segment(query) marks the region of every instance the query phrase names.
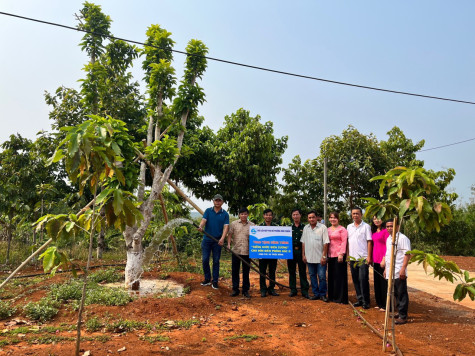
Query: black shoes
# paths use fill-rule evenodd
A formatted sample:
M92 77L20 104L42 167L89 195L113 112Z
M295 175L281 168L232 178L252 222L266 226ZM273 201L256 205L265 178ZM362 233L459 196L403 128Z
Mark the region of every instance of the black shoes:
M234 289L230 296L233 297L239 296L240 292L235 290Z
M368 309L371 307L367 304L363 304L363 309Z
M261 297L266 297L267 296L267 292L265 291L261 291Z
M323 296L320 298L323 302L328 303L328 298L325 296Z
M394 319L396 320L394 321L396 325L400 325L405 324L407 323L407 319L397 318L398 319Z
M353 303L354 308L355 307L358 307L363 306L363 302L359 301L355 303Z
M201 286L207 286L211 285L211 281L206 279L205 280L201 282Z
M212 288L214 289L218 289L218 283L216 282L212 282Z
M302 297L307 299L311 299L310 298L308 294L302 294Z
M246 291L242 293L245 298L251 298L251 297L248 291Z
M315 296L315 295L311 297L308 298L311 300L318 300L321 298L319 296Z
M289 295L289 297L293 297L297 296L297 292L293 291L291 291Z
M278 294L275 290L271 290L270 292L269 290L269 295L275 296L279 296L279 292Z

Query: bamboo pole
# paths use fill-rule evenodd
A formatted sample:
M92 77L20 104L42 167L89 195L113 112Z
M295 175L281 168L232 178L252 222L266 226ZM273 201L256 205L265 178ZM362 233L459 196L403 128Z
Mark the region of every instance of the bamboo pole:
M183 191L179 188L169 179L167 181L170 186L180 195L202 215L204 214L204 211L195 204Z
M393 292L393 284L395 252L395 243L397 227L397 216L393 220L392 244L391 251L391 256L389 272L388 281L388 288L386 306L384 326L383 337L383 352L385 352L387 347L388 323L391 306L392 301L394 297ZM394 344L394 331L392 334L393 340Z
M24 267L27 263L37 255L53 241L54 240L50 238L31 255L14 271L9 275L5 281L4 280L0 286L0 289L11 279Z
M327 195L328 191L327 190L327 165L328 161L327 157L324 157L324 215L323 217L325 225L329 227L328 222L327 218L328 218L327 214L328 214L327 210L328 200Z
M175 255L177 259L178 264L181 265L181 262L178 253L176 242L175 238L173 234L172 235L171 233L169 237L172 243L173 252ZM168 224L169 218L168 220L168 215L166 211L166 208L163 196L160 192L159 197L163 215L164 216L165 224Z

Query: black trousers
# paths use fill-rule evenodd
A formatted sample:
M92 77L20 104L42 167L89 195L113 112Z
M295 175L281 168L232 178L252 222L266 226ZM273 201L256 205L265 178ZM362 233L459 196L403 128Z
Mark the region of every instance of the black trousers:
M294 250L293 259L288 259L287 262L289 277L289 284L291 291L297 293L296 270L298 265L301 291L302 295L308 295L309 285L307 278L307 268L305 264L302 259L302 254L301 250Z
M357 265L355 261L350 261L350 268L353 282L356 292L358 302L368 305L370 305L370 298L369 275L369 266L365 263L359 266Z
M277 260L278 259L260 259L259 262L259 269L260 273L265 274L267 274L267 267L269 271L268 275L271 279L275 281L276 276ZM260 276L260 290L261 292L266 291L270 291L274 290L275 286L275 282L270 281L269 280L269 285L267 288L266 278L262 276Z
M394 291L396 304L396 308L398 311L400 319L407 319L408 311L409 298L407 290L407 279L400 279L398 278L394 280Z
M249 275L250 271L250 267L244 263L236 256L232 253L232 287L233 291L239 292L240 276L240 268L242 263L242 275L243 273L242 282L242 289L243 293L249 291L250 287ZM240 255L240 257L248 263L250 263L249 255Z
M346 254L343 257L343 262L338 262L338 257L334 257L328 258L328 283L328 299L333 302L338 303L348 304L348 277L346 259Z
M383 276L384 270L379 263L374 263L373 269L374 275L374 294L377 306L381 308L386 309L386 305L387 295L388 284L387 280Z

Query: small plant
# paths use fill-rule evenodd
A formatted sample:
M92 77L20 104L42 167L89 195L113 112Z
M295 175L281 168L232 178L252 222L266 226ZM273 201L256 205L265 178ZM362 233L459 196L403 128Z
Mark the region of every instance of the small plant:
M10 317L15 314L16 310L16 308L11 306L11 303L9 302L4 301L0 300L0 320L6 319L6 318Z
M93 317L93 318L88 319L85 325L88 332L94 332L99 330L102 328L103 324L97 317Z
M110 268L110 269L103 270L99 270L91 274L88 278L91 282L98 283L112 283L122 281L123 277L121 273L115 269Z
M208 341L207 340L206 337L203 337L201 341L204 342Z
M189 294L191 291L191 287L189 286L187 286L183 288L183 292L184 296L185 294Z
M199 323L199 320L195 319L191 319L187 320L177 320L176 322L176 326L179 328L189 329L192 326Z
M56 316L59 310L60 303L50 298L43 298L37 302L30 302L24 307L25 315L31 319L36 320L43 322L50 320L55 316Z
M223 340L229 340L244 339L248 342L258 339L261 336L256 335L244 334L240 335L236 335L231 337L227 337Z

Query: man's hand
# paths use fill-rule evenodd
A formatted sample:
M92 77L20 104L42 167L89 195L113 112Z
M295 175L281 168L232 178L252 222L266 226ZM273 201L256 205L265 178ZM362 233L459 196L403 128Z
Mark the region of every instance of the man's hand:
M366 259L366 264L371 265L373 265L373 262L372 257L368 256Z
M381 262L380 265L381 268L385 268L385 257L384 256Z
M405 269L402 269L400 272L399 279L401 280L405 280L407 278Z
M218 244L221 246L225 245L224 244L224 237L223 237L219 240Z
M305 257L304 255L302 259L304 263L307 263L306 255Z
M326 265L327 261L327 259L326 258L322 258L321 261L321 265L324 266Z
M203 232L203 227L199 226L198 229L198 231Z
M230 248L231 250L231 246L229 242L227 246L229 250Z

